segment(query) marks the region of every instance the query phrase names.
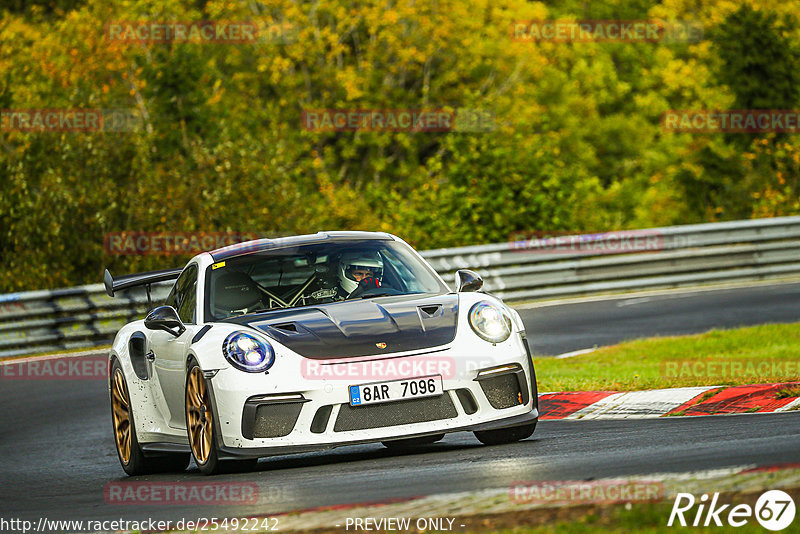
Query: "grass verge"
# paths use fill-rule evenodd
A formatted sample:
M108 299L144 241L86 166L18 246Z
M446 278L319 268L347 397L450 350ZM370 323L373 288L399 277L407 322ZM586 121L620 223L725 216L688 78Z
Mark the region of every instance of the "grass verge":
M767 532L754 517L750 517L745 525L737 528L727 524L728 507L720 516L721 527L714 525L706 528L690 526L697 508L693 509L691 514L686 512L687 526L683 527L676 521L672 526L666 526L674 502L671 498L668 502L637 504L620 504L589 506L582 506L504 514L496 516L469 518L464 532L475 533L489 532L499 534L553 534L563 532L592 534L598 532L621 534L632 532L655 534L665 534L679 532L697 532L734 533ZM746 504L753 508L762 492L744 493L721 493L719 503ZM796 501L800 495L800 489L783 489ZM701 522L705 521L705 514Z
M571 391L616 390L623 391L693 386L734 385L798 381L800 377L800 323L764 325L730 330L714 330L698 335L651 338L632 341L599 349L592 353L565 359L538 357L535 361L539 391ZM795 395L800 388L790 388L783 395Z

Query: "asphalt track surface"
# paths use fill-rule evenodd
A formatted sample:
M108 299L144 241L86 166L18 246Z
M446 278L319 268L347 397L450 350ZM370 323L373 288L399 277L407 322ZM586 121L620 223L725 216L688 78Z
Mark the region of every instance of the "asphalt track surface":
M303 509L490 488L506 488L514 482L529 480L576 480L689 471L742 466L763 466L800 462L800 412L792 413L612 421L543 421L529 440L505 446L483 446L469 433L451 434L439 443L410 454L394 453L377 444L263 459L255 471L205 478L193 466L184 473L127 478L117 462L111 431L105 380L59 381L0 380L0 517L7 519L173 519L256 514L263 515ZM547 333L543 345L555 353L631 337L701 331L711 327L753 324L745 318L755 316L758 322L792 321L800 318L799 284L712 292L682 297L671 295L619 306L620 301L595 302L522 311L532 339L537 331ZM121 481L201 482L209 481L257 484L259 503L235 508L205 505L120 505L104 502L104 486ZM689 313L687 320L673 314ZM595 336L590 334L593 317Z

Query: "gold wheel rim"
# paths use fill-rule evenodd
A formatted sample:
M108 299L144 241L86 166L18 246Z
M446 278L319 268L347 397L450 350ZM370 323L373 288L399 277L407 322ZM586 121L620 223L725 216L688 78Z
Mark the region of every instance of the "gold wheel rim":
M130 462L131 454L131 446L132 440L131 429L130 406L125 383L121 369L116 369L113 376L112 385L112 415L115 439L116 446L121 459L126 464Z
M196 461L201 464L206 464L211 453L213 420L211 411L208 391L205 380L199 367L195 367L190 371L186 391L186 406L188 435L192 452Z

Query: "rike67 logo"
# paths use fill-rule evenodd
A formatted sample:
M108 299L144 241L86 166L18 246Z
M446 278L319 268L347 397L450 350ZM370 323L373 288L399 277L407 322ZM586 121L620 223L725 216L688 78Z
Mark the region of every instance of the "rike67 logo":
M689 525L696 527L722 526L726 524L735 527L740 527L746 524L753 518L764 528L774 531L780 531L791 525L795 517L796 509L795 504L791 496L781 490L770 490L761 495L756 502L754 508L746 504L731 505L719 503L719 493L714 493L710 501L708 494L704 494L697 500L694 495L687 493L678 493L671 511L667 526L672 526L677 519L677 524L685 527Z

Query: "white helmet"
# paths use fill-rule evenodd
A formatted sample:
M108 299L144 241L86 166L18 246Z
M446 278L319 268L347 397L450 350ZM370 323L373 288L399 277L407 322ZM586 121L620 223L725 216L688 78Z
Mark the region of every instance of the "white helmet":
M339 276L341 287L349 294L353 292L358 287L358 283L352 275L352 271L360 268L372 271L373 277L382 283L383 265L383 261L380 255L376 253L360 252L362 253L344 253L340 259L339 266Z

